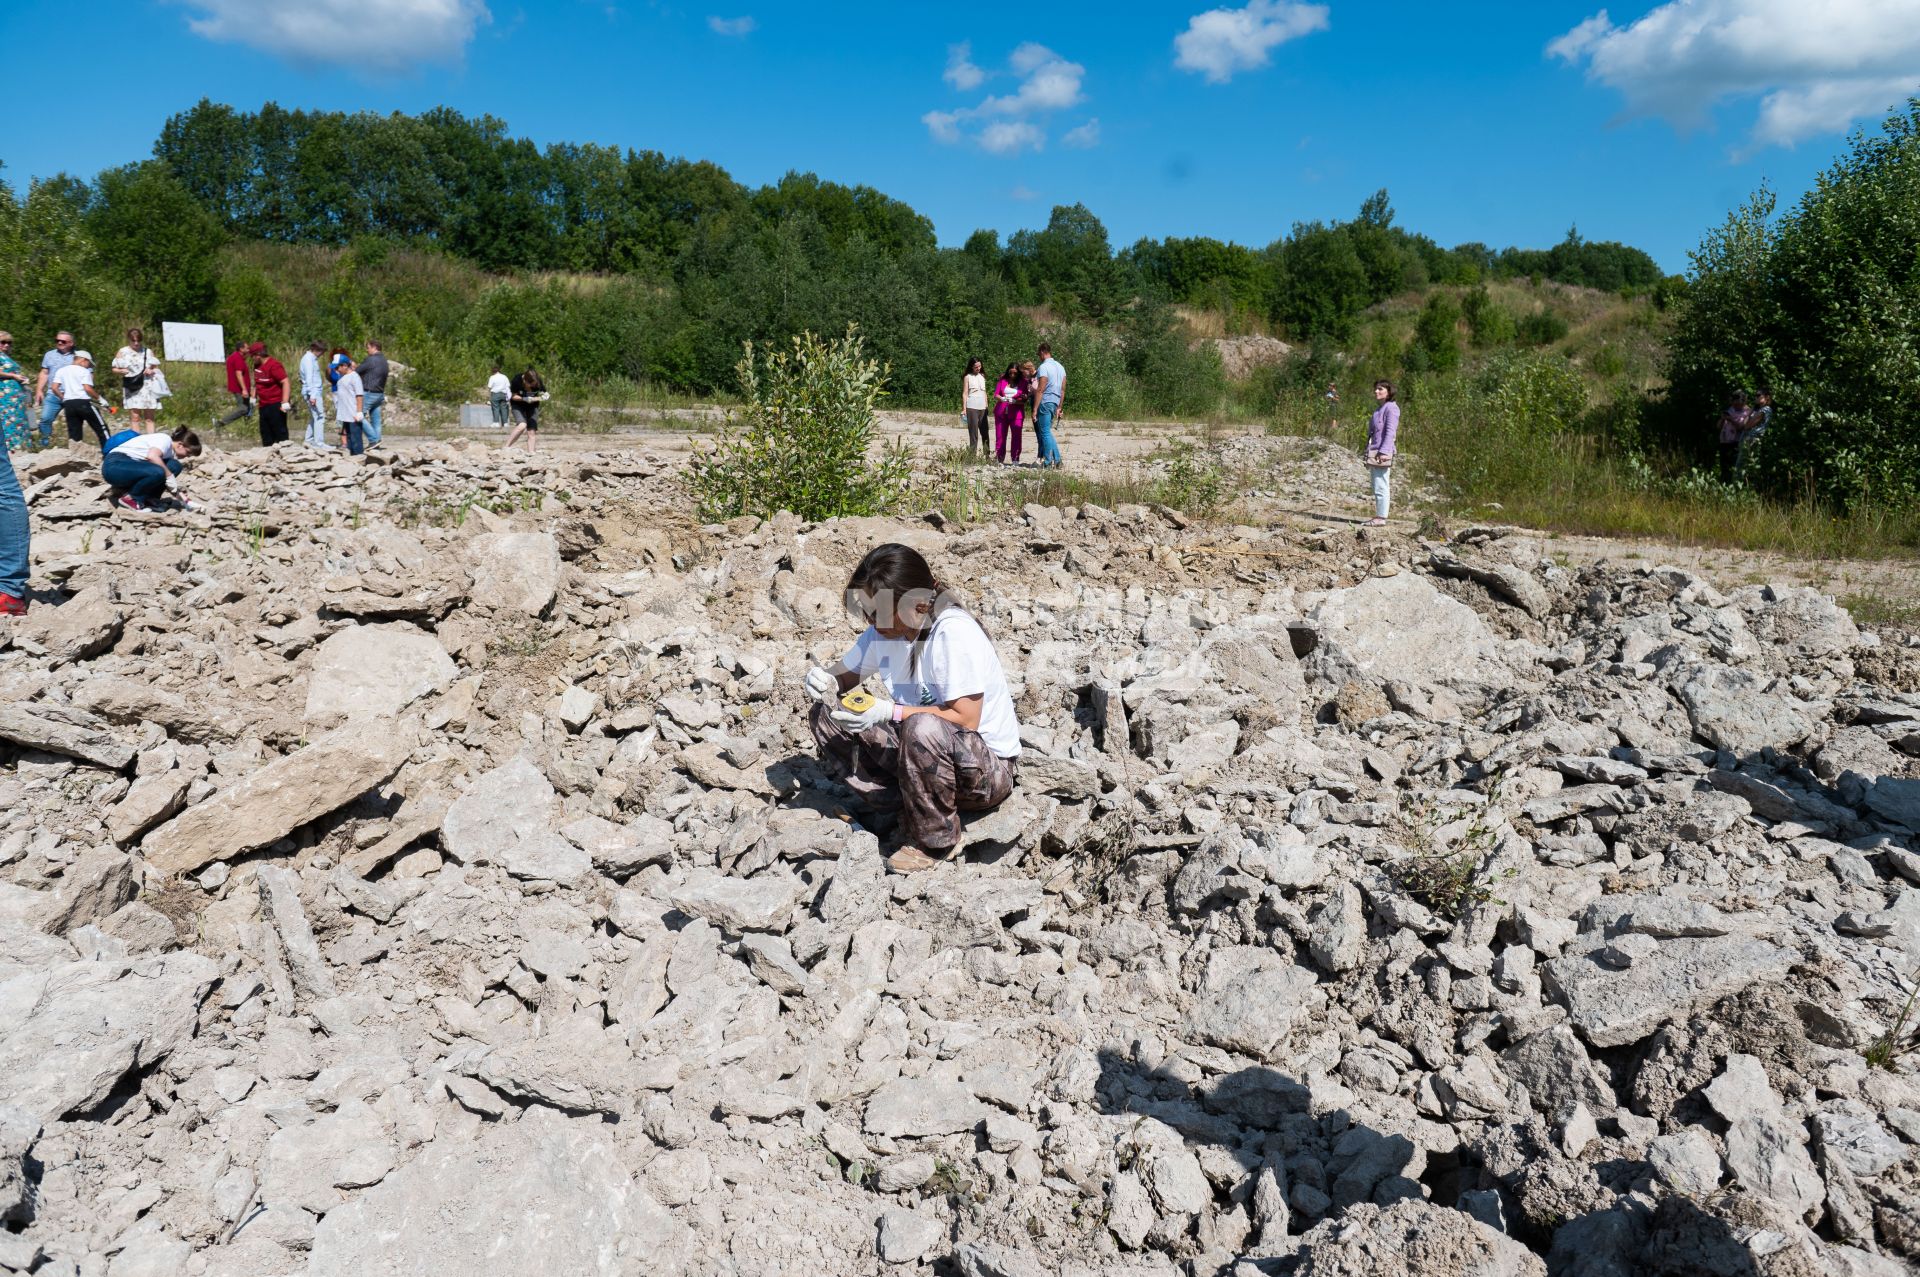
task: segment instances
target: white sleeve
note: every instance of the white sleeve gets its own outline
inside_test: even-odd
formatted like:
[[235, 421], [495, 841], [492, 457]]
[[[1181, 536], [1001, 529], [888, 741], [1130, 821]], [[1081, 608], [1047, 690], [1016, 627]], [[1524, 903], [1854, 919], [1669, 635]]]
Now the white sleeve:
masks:
[[944, 625], [928, 641], [922, 664], [922, 680], [941, 705], [964, 697], [982, 695], [988, 690], [991, 658], [990, 643], [977, 625], [968, 618], [960, 617]]

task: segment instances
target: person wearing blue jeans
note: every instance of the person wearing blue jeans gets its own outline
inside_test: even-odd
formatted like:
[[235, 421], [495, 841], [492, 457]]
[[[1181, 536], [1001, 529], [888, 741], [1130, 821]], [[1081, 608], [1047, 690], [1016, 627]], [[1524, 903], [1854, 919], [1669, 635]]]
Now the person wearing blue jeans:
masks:
[[300, 360], [298, 368], [302, 397], [308, 409], [309, 420], [305, 434], [305, 445], [311, 448], [325, 449], [329, 446], [326, 439], [326, 425], [327, 413], [324, 396], [321, 356], [326, 348], [323, 342], [312, 341]]
[[366, 449], [378, 448], [382, 437], [382, 410], [389, 371], [389, 365], [380, 341], [367, 341], [368, 354], [356, 366], [363, 388], [364, 414], [363, 433]]
[[1036, 371], [1038, 381], [1039, 403], [1035, 419], [1035, 431], [1039, 465], [1059, 467], [1064, 462], [1054, 435], [1054, 425], [1063, 413], [1064, 390], [1066, 379], [1064, 367], [1054, 358], [1049, 344], [1043, 342], [1037, 350], [1041, 361]]
[[72, 334], [63, 330], [57, 334], [55, 347], [44, 354], [38, 379], [34, 392], [36, 404], [40, 411], [39, 431], [41, 448], [51, 447], [53, 423], [62, 415], [63, 405], [59, 393], [50, 393], [50, 382], [60, 369], [75, 362], [75, 342]]
[[28, 586], [30, 567], [30, 524], [24, 496], [4, 441], [0, 441], [0, 615], [25, 615], [28, 607]]
[[126, 490], [117, 500], [123, 507], [136, 510], [156, 508], [165, 491], [168, 479], [182, 469], [183, 459], [200, 455], [201, 446], [198, 436], [190, 430], [182, 429], [170, 435], [158, 432], [136, 435], [108, 451], [103, 458], [102, 476], [111, 488]]

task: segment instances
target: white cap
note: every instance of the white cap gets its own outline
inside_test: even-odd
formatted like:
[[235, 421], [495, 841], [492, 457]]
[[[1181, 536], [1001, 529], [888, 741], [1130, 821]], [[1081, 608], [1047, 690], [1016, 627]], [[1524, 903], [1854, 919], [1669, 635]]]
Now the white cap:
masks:
[[73, 359], [78, 360], [86, 360], [90, 362], [93, 360], [93, 356], [88, 352], [84, 350], [79, 350], [74, 353]]

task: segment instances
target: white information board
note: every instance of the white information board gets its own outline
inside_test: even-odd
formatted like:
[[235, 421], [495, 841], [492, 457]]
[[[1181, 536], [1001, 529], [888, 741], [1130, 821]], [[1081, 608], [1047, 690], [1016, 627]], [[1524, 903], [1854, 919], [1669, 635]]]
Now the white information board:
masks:
[[171, 361], [222, 363], [226, 357], [223, 328], [217, 324], [163, 322], [163, 347], [162, 358]]

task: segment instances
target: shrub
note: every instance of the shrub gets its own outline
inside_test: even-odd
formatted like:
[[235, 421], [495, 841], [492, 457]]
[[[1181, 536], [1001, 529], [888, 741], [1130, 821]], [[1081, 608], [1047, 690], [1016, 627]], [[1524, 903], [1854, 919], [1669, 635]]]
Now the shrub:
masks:
[[1547, 354], [1519, 353], [1494, 358], [1481, 372], [1478, 384], [1489, 425], [1505, 438], [1539, 441], [1565, 432], [1578, 422], [1587, 408], [1587, 391], [1576, 370], [1562, 357]]
[[1465, 293], [1462, 305], [1463, 314], [1469, 328], [1471, 344], [1478, 349], [1500, 346], [1512, 343], [1516, 336], [1515, 322], [1510, 311], [1493, 300], [1483, 284]]
[[1532, 346], [1547, 346], [1564, 339], [1570, 330], [1569, 322], [1548, 307], [1522, 316], [1515, 325], [1515, 336], [1520, 343]]
[[792, 339], [792, 349], [758, 355], [750, 342], [736, 370], [744, 403], [710, 447], [696, 441], [686, 481], [703, 520], [720, 521], [744, 514], [766, 517], [786, 509], [808, 520], [883, 513], [905, 491], [910, 475], [910, 457], [901, 449], [889, 448], [877, 459], [870, 456], [877, 401], [885, 394], [886, 367], [866, 357], [859, 331], [851, 325], [843, 338], [825, 342], [809, 331]]
[[1425, 369], [1437, 372], [1451, 371], [1459, 366], [1461, 355], [1457, 333], [1461, 312], [1449, 294], [1437, 291], [1428, 298], [1416, 324], [1415, 345], [1424, 358]]

